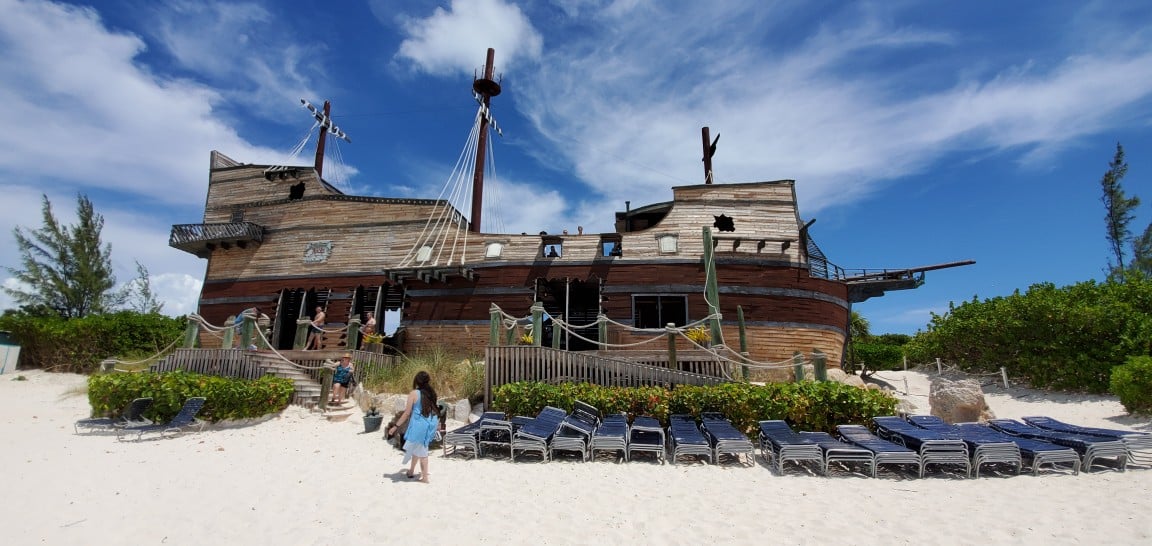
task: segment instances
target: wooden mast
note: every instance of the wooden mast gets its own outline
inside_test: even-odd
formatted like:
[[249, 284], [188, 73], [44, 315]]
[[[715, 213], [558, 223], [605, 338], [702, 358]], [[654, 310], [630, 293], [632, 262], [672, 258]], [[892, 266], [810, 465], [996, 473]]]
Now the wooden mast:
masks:
[[[322, 174], [326, 141], [326, 136], [328, 132], [328, 128], [324, 122], [322, 122], [319, 133], [314, 165], [318, 178], [323, 179]], [[324, 120], [330, 120], [330, 101], [325, 100], [323, 107], [323, 116]]]
[[476, 233], [481, 232], [481, 220], [482, 214], [484, 169], [486, 154], [488, 130], [490, 119], [489, 109], [491, 97], [499, 95], [501, 91], [500, 84], [493, 79], [494, 48], [488, 48], [483, 78], [474, 79], [473, 89], [482, 106], [481, 124], [478, 138], [476, 160], [473, 180], [471, 213], [469, 231]]

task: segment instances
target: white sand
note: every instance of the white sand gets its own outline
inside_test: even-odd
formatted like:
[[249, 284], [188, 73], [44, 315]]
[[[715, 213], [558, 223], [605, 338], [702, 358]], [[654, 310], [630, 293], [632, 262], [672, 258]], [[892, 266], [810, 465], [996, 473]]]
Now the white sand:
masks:
[[[884, 544], [1067, 543], [1148, 544], [1152, 539], [1149, 494], [1152, 489], [1152, 470], [961, 479], [939, 475], [917, 480], [890, 473], [879, 479], [850, 476], [773, 475], [758, 456], [756, 466], [593, 462], [511, 463], [507, 461], [432, 457], [430, 486], [404, 479], [400, 453], [385, 444], [378, 433], [363, 435], [359, 418], [332, 424], [293, 407], [273, 419], [252, 426], [219, 428], [159, 441], [118, 442], [114, 436], [73, 434], [72, 422], [88, 415], [87, 397], [75, 393], [84, 377], [24, 371], [27, 382], [0, 375], [0, 489], [0, 544], [413, 544], [611, 544], [634, 543], [677, 544], [770, 542], [788, 544]], [[989, 389], [989, 403], [1000, 418], [1044, 414], [1084, 424], [1152, 431], [1149, 420], [1127, 417], [1114, 398], [1085, 396], [1045, 396], [1034, 391]], [[909, 371], [910, 390], [927, 392], [926, 376]], [[901, 382], [903, 374], [884, 374]]]

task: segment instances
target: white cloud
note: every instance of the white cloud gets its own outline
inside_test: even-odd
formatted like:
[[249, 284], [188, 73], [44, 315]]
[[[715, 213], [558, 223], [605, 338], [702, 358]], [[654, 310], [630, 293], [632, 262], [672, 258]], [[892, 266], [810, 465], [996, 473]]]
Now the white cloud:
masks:
[[407, 37], [400, 46], [397, 57], [411, 61], [421, 70], [433, 74], [471, 73], [484, 66], [484, 59], [477, 53], [493, 47], [498, 55], [497, 72], [540, 57], [543, 39], [519, 7], [501, 0], [453, 0], [448, 9], [437, 7], [426, 19], [404, 18], [400, 22]]

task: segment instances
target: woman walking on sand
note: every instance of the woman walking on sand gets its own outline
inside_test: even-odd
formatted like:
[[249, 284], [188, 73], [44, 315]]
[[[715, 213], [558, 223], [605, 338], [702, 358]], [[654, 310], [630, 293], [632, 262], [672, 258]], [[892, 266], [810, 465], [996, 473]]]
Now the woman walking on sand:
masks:
[[405, 439], [403, 447], [405, 453], [403, 463], [410, 463], [407, 474], [408, 478], [414, 478], [417, 461], [421, 469], [421, 482], [429, 484], [428, 461], [428, 446], [434, 438], [439, 426], [439, 417], [437, 407], [437, 396], [430, 384], [430, 375], [425, 371], [419, 371], [413, 381], [413, 389], [408, 396], [404, 413], [388, 431], [389, 436], [405, 423], [409, 423], [403, 438]]

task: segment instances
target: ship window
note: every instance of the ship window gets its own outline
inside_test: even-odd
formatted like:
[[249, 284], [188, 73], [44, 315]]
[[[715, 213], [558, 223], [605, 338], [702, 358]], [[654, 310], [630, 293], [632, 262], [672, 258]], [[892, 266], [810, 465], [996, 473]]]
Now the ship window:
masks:
[[487, 243], [485, 251], [485, 258], [499, 258], [502, 254], [503, 244], [495, 242], [493, 243]]
[[660, 252], [665, 253], [674, 253], [678, 251], [678, 236], [673, 234], [663, 235], [658, 238]]
[[299, 182], [299, 183], [290, 187], [289, 200], [298, 200], [303, 198], [305, 190], [305, 186], [304, 182]]
[[233, 223], [244, 222], [244, 209], [234, 209], [231, 213], [231, 222]]
[[544, 257], [551, 258], [558, 258], [562, 256], [562, 244], [550, 244], [544, 246]]
[[432, 248], [426, 245], [420, 248], [418, 252], [416, 257], [416, 261], [422, 263], [427, 262], [431, 259]]
[[681, 327], [687, 323], [687, 297], [682, 295], [669, 296], [655, 295], [634, 295], [633, 300], [633, 312], [634, 328], [664, 328], [669, 322]]
[[606, 257], [618, 257], [622, 256], [622, 238], [617, 234], [611, 235], [602, 235], [600, 243], [601, 256]]

